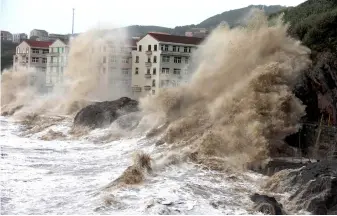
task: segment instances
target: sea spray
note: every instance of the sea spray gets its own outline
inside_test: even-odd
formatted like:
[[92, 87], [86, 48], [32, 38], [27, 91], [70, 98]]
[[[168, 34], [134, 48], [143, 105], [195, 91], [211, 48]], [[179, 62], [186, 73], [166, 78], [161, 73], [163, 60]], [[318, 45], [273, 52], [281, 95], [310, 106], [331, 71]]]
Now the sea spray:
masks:
[[[1, 105], [2, 111], [8, 113], [16, 107], [20, 107], [20, 110], [15, 110], [14, 115], [21, 119], [33, 114], [42, 115], [72, 115], [85, 106], [95, 101], [111, 100], [116, 99], [122, 96], [130, 96], [129, 88], [121, 78], [122, 74], [121, 59], [124, 55], [128, 57], [127, 52], [132, 52], [124, 48], [130, 46], [130, 40], [126, 31], [120, 30], [114, 30], [94, 29], [82, 34], [70, 41], [70, 48], [67, 65], [65, 69], [63, 78], [64, 82], [57, 84], [52, 92], [44, 95], [39, 94], [36, 90], [38, 86], [36, 83], [29, 83], [26, 78], [32, 75], [36, 75], [33, 68], [28, 69], [21, 69], [5, 71], [2, 75], [1, 86], [1, 95], [2, 101]], [[110, 66], [116, 67], [116, 70], [110, 73], [111, 67], [107, 69], [107, 63], [112, 56], [116, 57], [116, 63]]]
[[163, 137], [164, 141], [178, 147], [183, 145], [188, 153], [194, 152], [197, 161], [213, 166], [234, 166], [241, 167], [253, 162], [260, 161], [284, 151], [283, 139], [298, 130], [298, 122], [305, 113], [304, 107], [299, 99], [295, 97], [291, 90], [293, 84], [297, 77], [310, 63], [308, 56], [311, 51], [296, 40], [287, 35], [288, 26], [283, 23], [280, 16], [272, 25], [262, 11], [255, 11], [244, 27], [239, 27], [231, 29], [226, 26], [222, 25], [215, 29], [198, 49], [198, 66], [188, 84], [177, 88], [163, 90], [154, 96], [150, 96], [141, 100], [141, 107], [145, 113], [155, 113], [164, 118], [163, 123], [168, 123]]

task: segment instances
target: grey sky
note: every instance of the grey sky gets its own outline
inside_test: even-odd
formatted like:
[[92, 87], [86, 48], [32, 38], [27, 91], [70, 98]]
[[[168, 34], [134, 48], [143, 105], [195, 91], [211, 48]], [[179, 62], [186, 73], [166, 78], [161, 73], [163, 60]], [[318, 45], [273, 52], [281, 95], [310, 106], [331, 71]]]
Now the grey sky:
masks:
[[24, 32], [28, 34], [34, 28], [47, 30], [50, 33], [71, 33], [72, 8], [75, 7], [75, 32], [82, 32], [94, 27], [101, 25], [112, 27], [132, 25], [134, 24], [143, 25], [155, 25], [169, 27], [173, 27], [180, 25], [196, 24], [211, 16], [230, 10], [239, 8], [254, 4], [274, 5], [278, 4], [288, 6], [296, 6], [306, 0], [170, 0], [168, 1], [156, 0], [76, 0], [1, 0], [0, 27], [3, 30], [7, 30], [13, 33]]

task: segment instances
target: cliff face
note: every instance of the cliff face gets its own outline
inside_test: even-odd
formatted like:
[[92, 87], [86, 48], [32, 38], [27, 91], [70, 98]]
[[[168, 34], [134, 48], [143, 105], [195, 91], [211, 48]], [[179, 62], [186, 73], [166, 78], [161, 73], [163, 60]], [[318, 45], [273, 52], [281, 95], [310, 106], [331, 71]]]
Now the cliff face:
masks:
[[[284, 10], [284, 20], [290, 24], [289, 34], [294, 37], [302, 41], [302, 43], [311, 49], [312, 53], [311, 57], [312, 65], [308, 70], [304, 71], [293, 91], [298, 98], [306, 105], [306, 116], [302, 118], [303, 126], [299, 132], [287, 137], [285, 140], [289, 145], [301, 148], [304, 153], [313, 153], [322, 147], [321, 156], [337, 149], [337, 135], [331, 136], [330, 130], [336, 131], [337, 125], [337, 2], [333, 0], [309, 0], [295, 7]], [[318, 128], [319, 123], [326, 126]], [[316, 142], [320, 147], [315, 146]]]
[[295, 88], [294, 91], [297, 97], [300, 98], [307, 107], [306, 110], [307, 114], [302, 121], [309, 122], [319, 122], [322, 115], [323, 115], [323, 123], [330, 125], [337, 125], [337, 119], [336, 113], [337, 105], [337, 56], [330, 52], [323, 52], [316, 55], [313, 60], [313, 66], [309, 70], [304, 72], [298, 84]]

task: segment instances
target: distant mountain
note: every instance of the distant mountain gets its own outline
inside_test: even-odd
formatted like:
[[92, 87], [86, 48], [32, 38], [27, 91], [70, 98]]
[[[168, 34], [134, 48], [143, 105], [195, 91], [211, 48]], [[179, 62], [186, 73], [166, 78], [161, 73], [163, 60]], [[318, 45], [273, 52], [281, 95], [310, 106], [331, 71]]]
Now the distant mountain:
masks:
[[278, 11], [287, 8], [279, 5], [266, 6], [264, 5], [249, 5], [248, 7], [232, 10], [221, 13], [211, 17], [203, 21], [199, 24], [198, 23], [197, 27], [202, 28], [213, 28], [220, 24], [223, 21], [227, 22], [230, 26], [233, 26], [238, 25], [244, 16], [249, 13], [252, 8], [254, 8], [263, 9], [267, 15], [278, 12]]
[[266, 6], [264, 5], [251, 5], [246, 7], [238, 9], [227, 11], [208, 18], [200, 23], [195, 25], [196, 24], [181, 26], [177, 26], [173, 29], [159, 26], [144, 26], [138, 25], [128, 26], [127, 28], [131, 35], [136, 36], [140, 36], [144, 35], [148, 32], [152, 31], [161, 32], [179, 35], [184, 35], [186, 31], [188, 31], [193, 28], [202, 28], [211, 29], [215, 27], [225, 20], [230, 26], [234, 26], [239, 24], [241, 20], [252, 8], [256, 8], [263, 9], [268, 15], [285, 9], [287, 8], [279, 5]]

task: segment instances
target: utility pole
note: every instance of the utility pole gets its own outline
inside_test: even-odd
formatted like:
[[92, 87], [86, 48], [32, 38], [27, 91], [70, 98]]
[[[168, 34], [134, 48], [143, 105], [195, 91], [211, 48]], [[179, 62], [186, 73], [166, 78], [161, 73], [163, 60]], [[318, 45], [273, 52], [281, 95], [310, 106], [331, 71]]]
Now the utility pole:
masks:
[[75, 9], [73, 7], [72, 11], [73, 9], [72, 20], [72, 36], [74, 33], [74, 13]]

